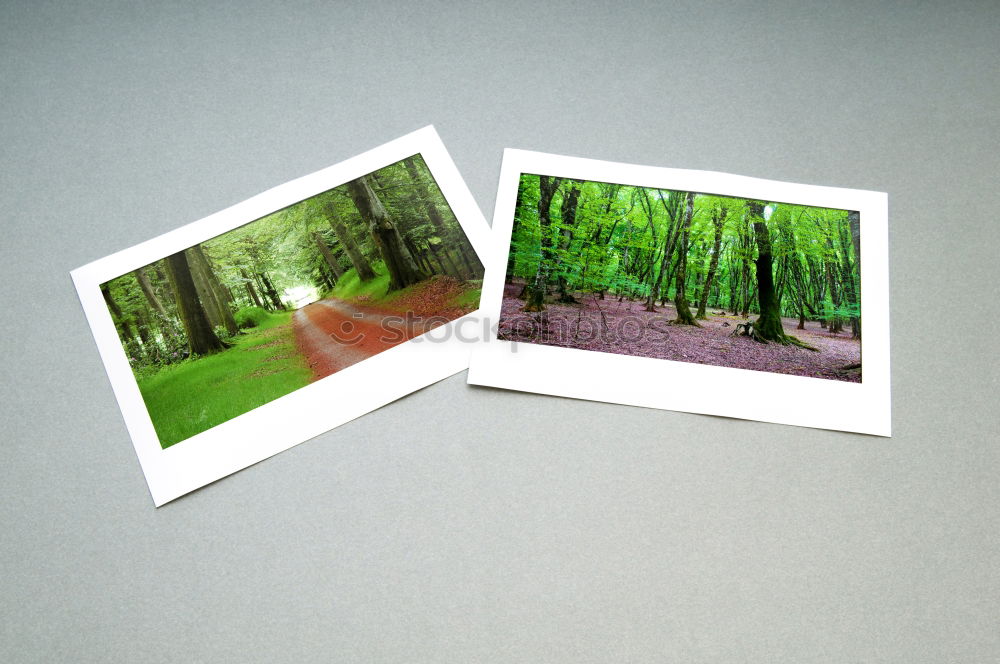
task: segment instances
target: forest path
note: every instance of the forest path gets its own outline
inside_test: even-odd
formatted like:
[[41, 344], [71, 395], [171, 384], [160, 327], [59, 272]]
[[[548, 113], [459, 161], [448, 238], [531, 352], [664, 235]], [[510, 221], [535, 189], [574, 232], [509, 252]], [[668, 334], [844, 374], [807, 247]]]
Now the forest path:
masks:
[[297, 343], [314, 375], [313, 381], [323, 378], [425, 332], [427, 328], [422, 318], [388, 314], [356, 306], [334, 297], [317, 301], [295, 311], [292, 319]]

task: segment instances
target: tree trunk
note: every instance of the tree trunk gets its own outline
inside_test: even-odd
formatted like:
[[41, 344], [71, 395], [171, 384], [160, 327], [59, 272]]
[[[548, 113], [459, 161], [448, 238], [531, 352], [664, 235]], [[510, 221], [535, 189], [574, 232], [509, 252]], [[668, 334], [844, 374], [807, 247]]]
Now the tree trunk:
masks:
[[113, 298], [107, 285], [102, 283], [101, 288], [102, 295], [112, 315], [113, 320], [115, 324], [119, 329], [119, 334], [123, 341], [132, 341], [141, 340], [135, 333], [131, 324]]
[[[575, 229], [577, 204], [581, 193], [581, 182], [571, 179], [569, 191], [565, 193], [560, 210], [560, 218], [562, 227], [561, 231], [560, 250], [567, 251], [571, 245]], [[566, 277], [562, 273], [563, 262], [560, 258], [558, 268], [559, 302], [566, 303], [576, 303], [576, 299], [568, 293]]]
[[769, 229], [763, 217], [764, 204], [758, 201], [748, 201], [748, 211], [753, 224], [758, 250], [758, 256], [755, 263], [756, 269], [757, 291], [760, 315], [753, 325], [753, 339], [764, 342], [772, 341], [786, 345], [793, 344], [816, 350], [784, 332], [780, 312], [780, 301], [774, 287], [772, 250]]
[[[428, 240], [427, 245], [430, 251], [442, 268], [442, 273], [446, 274], [449, 272], [458, 279], [460, 273], [458, 268], [446, 250], [442, 247], [440, 253], [438, 246], [433, 242]], [[442, 252], [444, 255], [444, 259], [442, 259]], [[444, 267], [446, 266], [446, 260], [448, 268]]]
[[431, 263], [427, 259], [427, 251], [421, 251], [413, 240], [412, 238], [404, 236], [403, 239], [405, 245], [410, 254], [414, 259], [418, 266], [428, 274], [434, 274], [436, 271]]
[[185, 252], [181, 251], [166, 258], [165, 263], [169, 280], [175, 295], [177, 307], [188, 341], [189, 348], [192, 356], [207, 355], [223, 350], [229, 346], [219, 339], [212, 328], [199, 301], [196, 287]]
[[319, 232], [313, 232], [313, 238], [319, 250], [327, 265], [333, 273], [335, 278], [334, 283], [343, 276], [343, 272], [329, 248]]
[[404, 167], [416, 190], [416, 202], [423, 206], [429, 219], [436, 230], [438, 237], [444, 240], [449, 239], [449, 230], [424, 179], [420, 174], [414, 155], [403, 160]]
[[209, 284], [203, 269], [192, 249], [188, 248], [185, 253], [198, 296], [210, 324], [214, 328], [223, 326], [223, 320], [218, 301]]
[[[649, 283], [644, 310], [648, 312], [656, 312], [655, 303], [658, 293], [658, 283], [662, 276], [662, 267], [658, 275], [655, 270], [655, 266], [658, 247], [658, 241], [654, 216], [653, 207], [648, 198], [649, 194], [648, 190], [643, 190], [638, 198], [648, 221], [647, 228], [651, 234], [650, 250], [644, 253], [649, 255], [642, 262], [645, 266], [642, 273], [637, 280], [641, 283], [645, 283], [649, 278]], [[665, 229], [664, 238], [668, 233]]]
[[267, 309], [266, 308], [254, 287], [253, 281], [244, 268], [240, 268], [240, 273], [244, 281], [248, 294], [253, 305], [263, 309]]
[[728, 212], [727, 208], [721, 206], [713, 211], [713, 215], [712, 220], [714, 228], [714, 234], [712, 254], [704, 286], [696, 315], [697, 319], [706, 319], [707, 315], [706, 311], [710, 290], [713, 284], [719, 262], [721, 243], [725, 221]]
[[468, 280], [474, 280], [482, 277], [484, 268], [481, 262], [469, 243], [464, 238], [458, 242], [458, 250], [465, 265], [468, 271]]
[[687, 192], [685, 215], [679, 250], [678, 264], [676, 274], [676, 286], [675, 305], [677, 312], [677, 317], [674, 322], [675, 324], [692, 325], [698, 325], [690, 310], [686, 295], [686, 275], [687, 255], [689, 247], [690, 231], [693, 215], [694, 192]]
[[234, 303], [234, 299], [230, 290], [221, 280], [211, 259], [205, 252], [201, 245], [196, 245], [194, 248], [198, 257], [204, 268], [219, 302], [222, 307], [231, 314], [232, 312], [230, 305]]
[[529, 284], [527, 291], [527, 301], [523, 311], [541, 311], [545, 309], [544, 300], [547, 284], [554, 259], [554, 239], [551, 232], [550, 210], [552, 201], [561, 179], [547, 176], [539, 176], [539, 186], [540, 196], [538, 204], [538, 212], [540, 231], [540, 255], [538, 267], [533, 279]]
[[758, 255], [756, 262], [756, 275], [760, 316], [754, 324], [754, 337], [761, 341], [775, 341], [781, 343], [786, 343], [780, 315], [780, 303], [775, 292], [773, 278], [772, 252], [768, 227], [763, 217], [764, 205], [758, 201], [748, 201], [749, 211], [757, 241]]
[[859, 309], [856, 297], [856, 285], [851, 267], [848, 229], [841, 225], [839, 232], [839, 237], [841, 248], [840, 275], [843, 286], [843, 294], [846, 299], [848, 307], [853, 311], [857, 310], [857, 314], [852, 313], [849, 319], [852, 331], [852, 338], [859, 338], [860, 331], [859, 320]]
[[[201, 245], [195, 245], [188, 250], [189, 254], [193, 257], [193, 261], [189, 261], [193, 266], [196, 275], [200, 272], [208, 291], [207, 298], [213, 302], [221, 323], [229, 335], [235, 335], [239, 333], [239, 329], [235, 321], [232, 311], [229, 307], [225, 290], [215, 274]], [[196, 286], [198, 281], [196, 277]]]
[[364, 256], [353, 235], [340, 218], [332, 201], [328, 201], [324, 207], [324, 212], [330, 225], [349, 258], [361, 281], [368, 281], [374, 279], [376, 275], [370, 264]]
[[133, 273], [137, 280], [143, 293], [153, 312], [153, 317], [156, 321], [157, 325], [164, 337], [177, 338], [179, 333], [175, 320], [166, 308], [153, 287], [145, 267], [136, 269]]
[[671, 262], [682, 228], [682, 219], [678, 219], [681, 214], [683, 195], [679, 192], [672, 191], [664, 198], [662, 190], [657, 190], [662, 204], [667, 214], [669, 221], [669, 225], [664, 234], [664, 247], [661, 259], [659, 272], [653, 285], [647, 305], [647, 311], [655, 311], [655, 299], [660, 298], [662, 307], [667, 299], [664, 284], [669, 288], [675, 267], [671, 267]]
[[397, 227], [393, 222], [381, 201], [372, 189], [367, 175], [346, 184], [351, 199], [368, 226], [373, 240], [388, 270], [390, 277], [388, 291], [401, 289], [425, 279], [426, 275], [419, 268], [405, 247]]
[[745, 318], [749, 316], [751, 290], [750, 277], [750, 262], [748, 257], [744, 257], [741, 274], [742, 296], [741, 316]]
[[251, 306], [255, 306], [261, 308], [265, 308], [259, 298], [251, 282], [248, 281], [244, 283], [250, 305]]
[[843, 325], [842, 320], [837, 311], [840, 309], [841, 301], [841, 295], [837, 279], [837, 265], [835, 261], [835, 252], [832, 240], [832, 231], [827, 228], [827, 255], [825, 259], [825, 268], [830, 296], [834, 311], [829, 324], [829, 331], [835, 334], [843, 331]]
[[854, 251], [855, 260], [859, 273], [861, 264], [860, 241], [860, 213], [857, 211], [848, 211], [848, 220]]
[[264, 287], [264, 292], [273, 305], [275, 311], [282, 311], [285, 309], [284, 304], [281, 300], [279, 295], [266, 272], [261, 272], [257, 273]]
[[139, 268], [133, 271], [133, 272], [147, 301], [153, 310], [164, 319], [168, 318], [167, 312], [164, 306], [157, 296], [147, 275], [144, 268]]
[[728, 270], [728, 275], [729, 289], [728, 293], [729, 299], [729, 308], [734, 316], [738, 313], [738, 273], [736, 269], [736, 264], [737, 260], [734, 256], [736, 251], [730, 252], [730, 258]]
[[[860, 309], [861, 303], [860, 292], [860, 278], [861, 264], [860, 241], [860, 213], [857, 211], [848, 211], [848, 222], [854, 253], [855, 264], [857, 268], [859, 279], [856, 289], [854, 289], [856, 298], [855, 302], [858, 308], [858, 315], [852, 319], [852, 338], [861, 339], [861, 318]], [[850, 277], [853, 283], [854, 276], [851, 272]]]

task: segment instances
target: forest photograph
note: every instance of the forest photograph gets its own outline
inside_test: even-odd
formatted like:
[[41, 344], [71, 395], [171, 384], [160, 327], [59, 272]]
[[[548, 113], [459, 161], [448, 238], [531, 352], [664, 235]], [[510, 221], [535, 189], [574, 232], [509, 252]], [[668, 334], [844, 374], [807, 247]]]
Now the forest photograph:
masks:
[[419, 153], [100, 284], [100, 289], [162, 448], [166, 448], [466, 314], [478, 308], [483, 274], [482, 264], [424, 160]]
[[522, 173], [519, 180], [497, 337], [504, 340], [858, 383], [862, 382], [861, 343], [860, 212], [782, 202]]

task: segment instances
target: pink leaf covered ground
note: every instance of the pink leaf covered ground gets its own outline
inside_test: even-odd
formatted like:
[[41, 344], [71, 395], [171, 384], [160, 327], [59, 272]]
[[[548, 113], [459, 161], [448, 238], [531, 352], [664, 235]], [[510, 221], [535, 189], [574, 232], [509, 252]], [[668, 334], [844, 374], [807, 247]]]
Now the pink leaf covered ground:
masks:
[[785, 332], [817, 348], [819, 353], [795, 346], [785, 346], [773, 343], [763, 344], [744, 336], [731, 336], [736, 325], [747, 320], [740, 316], [716, 315], [721, 309], [708, 307], [708, 320], [700, 320], [701, 327], [668, 324], [677, 316], [672, 304], [657, 308], [655, 313], [646, 312], [643, 301], [619, 300], [611, 295], [600, 301], [595, 294], [576, 294], [579, 304], [546, 303], [546, 311], [539, 313], [523, 313], [524, 300], [517, 298], [523, 284], [506, 284], [499, 325], [499, 339], [629, 355], [854, 382], [861, 382], [861, 370], [845, 368], [861, 362], [860, 341], [851, 339], [849, 331], [834, 335], [822, 328], [818, 322], [807, 321], [805, 330], [797, 330], [797, 319], [783, 318]]

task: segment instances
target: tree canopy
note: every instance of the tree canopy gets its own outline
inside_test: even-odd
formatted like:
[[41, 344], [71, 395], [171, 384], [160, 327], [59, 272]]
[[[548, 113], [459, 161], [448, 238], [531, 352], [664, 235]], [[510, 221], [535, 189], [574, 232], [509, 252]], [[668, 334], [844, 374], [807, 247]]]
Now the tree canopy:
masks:
[[254, 311], [281, 311], [299, 308], [331, 291], [346, 274], [367, 283], [387, 274], [387, 290], [401, 289], [438, 274], [464, 281], [482, 279], [482, 266], [420, 154], [415, 155], [324, 192], [102, 284], [102, 292], [134, 369], [155, 368], [189, 357], [211, 354], [228, 348], [228, 340], [254, 321]]
[[543, 311], [550, 296], [559, 302], [571, 302], [582, 293], [646, 299], [646, 311], [654, 311], [672, 298], [677, 312], [675, 324], [697, 325], [711, 306], [744, 316], [757, 315], [753, 335], [761, 341], [798, 342], [780, 329], [779, 315], [818, 321], [834, 333], [849, 327], [854, 338], [860, 337], [860, 238], [857, 212], [694, 192], [689, 192], [526, 174], [520, 179], [506, 279], [524, 279], [525, 311]]

